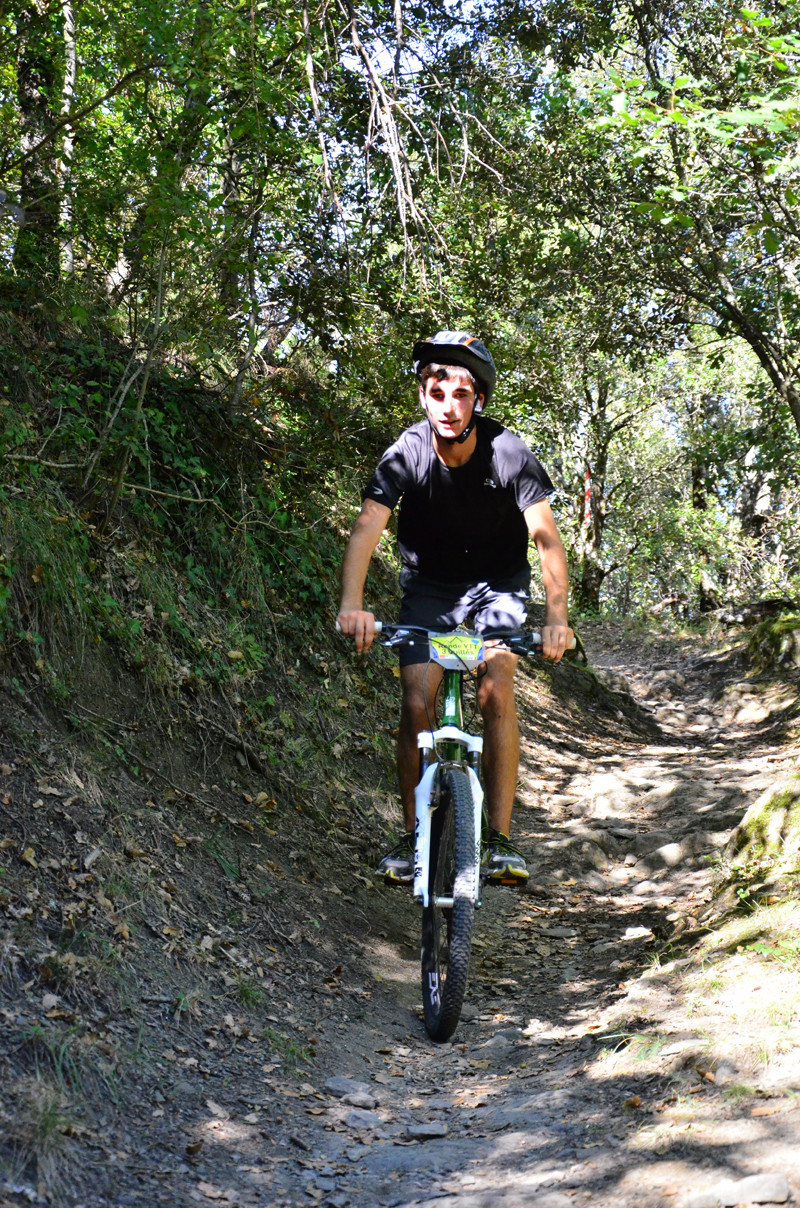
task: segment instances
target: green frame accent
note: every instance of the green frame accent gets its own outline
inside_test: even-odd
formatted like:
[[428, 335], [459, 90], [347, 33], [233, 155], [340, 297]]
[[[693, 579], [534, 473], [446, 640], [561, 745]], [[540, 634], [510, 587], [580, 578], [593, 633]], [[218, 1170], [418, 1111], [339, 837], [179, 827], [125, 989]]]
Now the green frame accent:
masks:
[[[443, 711], [442, 724], [454, 726], [463, 730], [462, 682], [463, 672], [458, 670], [444, 669], [443, 674], [442, 692], [443, 696]], [[463, 745], [459, 742], [450, 740], [441, 743], [441, 755], [444, 762], [460, 763], [464, 756]]]

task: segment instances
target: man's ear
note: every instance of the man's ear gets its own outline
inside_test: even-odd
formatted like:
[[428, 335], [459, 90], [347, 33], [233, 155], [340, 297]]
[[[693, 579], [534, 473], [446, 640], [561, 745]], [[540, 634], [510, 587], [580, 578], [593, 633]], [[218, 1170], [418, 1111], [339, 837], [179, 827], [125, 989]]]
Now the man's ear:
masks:
[[478, 394], [476, 401], [474, 405], [474, 409], [475, 413], [481, 413], [483, 405], [485, 396], [482, 394]]
[[419, 386], [419, 404], [422, 409], [425, 409], [425, 387], [422, 383]]

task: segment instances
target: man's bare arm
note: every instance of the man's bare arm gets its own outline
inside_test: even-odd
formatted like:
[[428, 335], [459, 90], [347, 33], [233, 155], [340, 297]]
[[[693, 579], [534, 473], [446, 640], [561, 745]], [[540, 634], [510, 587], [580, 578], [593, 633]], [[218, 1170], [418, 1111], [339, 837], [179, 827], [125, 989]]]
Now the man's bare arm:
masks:
[[391, 514], [389, 507], [366, 498], [354, 526], [345, 552], [342, 571], [342, 585], [341, 602], [337, 620], [342, 633], [354, 637], [357, 651], [368, 650], [374, 638], [374, 614], [363, 610], [363, 593], [370, 561]]
[[542, 635], [544, 656], [558, 662], [572, 639], [573, 633], [568, 624], [568, 571], [565, 550], [557, 530], [549, 502], [544, 500], [525, 509], [524, 514], [529, 533], [537, 548], [541, 563], [546, 602], [546, 615]]

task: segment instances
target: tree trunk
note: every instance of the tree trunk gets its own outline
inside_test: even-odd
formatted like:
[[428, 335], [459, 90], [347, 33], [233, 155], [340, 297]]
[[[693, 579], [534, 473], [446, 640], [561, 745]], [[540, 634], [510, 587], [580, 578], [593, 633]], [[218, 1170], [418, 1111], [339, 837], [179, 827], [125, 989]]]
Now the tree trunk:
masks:
[[233, 138], [229, 135], [226, 140], [222, 171], [226, 236], [225, 245], [220, 264], [220, 300], [235, 336], [233, 343], [238, 345], [242, 318], [242, 270], [247, 251], [240, 228], [242, 220], [240, 190], [241, 166]]
[[18, 234], [13, 257], [13, 269], [18, 277], [52, 288], [58, 283], [60, 272], [59, 226], [60, 218], [59, 172], [53, 141], [42, 142], [56, 123], [52, 102], [59, 92], [61, 54], [56, 53], [56, 27], [53, 14], [56, 6], [51, 0], [30, 0], [17, 11], [17, 100], [20, 118], [20, 147], [23, 158], [20, 173], [20, 201], [25, 213], [25, 221]]
[[575, 604], [579, 611], [592, 614], [600, 613], [600, 592], [607, 572], [603, 566], [599, 563], [594, 550], [585, 550], [580, 567], [580, 577], [574, 587], [573, 596]]
[[600, 590], [608, 571], [601, 562], [607, 503], [605, 492], [610, 443], [615, 433], [608, 420], [607, 413], [610, 383], [602, 379], [598, 384], [595, 398], [587, 383], [584, 390], [590, 413], [589, 421], [590, 447], [592, 454], [591, 473], [590, 513], [587, 525], [583, 516], [583, 492], [581, 496], [581, 510], [582, 526], [579, 547], [579, 576], [574, 588], [574, 599], [577, 607], [583, 612], [600, 613]]
[[[64, 277], [70, 277], [74, 270], [72, 174], [74, 143], [74, 128], [68, 124], [65, 128], [59, 172], [60, 182], [61, 269]], [[61, 116], [62, 120], [70, 115], [73, 110], [77, 75], [77, 51], [75, 17], [71, 0], [61, 0], [65, 57], [65, 66], [62, 93]]]
[[196, 14], [192, 45], [197, 49], [191, 78], [187, 81], [182, 108], [170, 133], [162, 142], [153, 186], [149, 198], [139, 206], [114, 267], [107, 276], [106, 287], [112, 306], [119, 306], [140, 274], [149, 257], [160, 257], [173, 211], [175, 198], [180, 192], [182, 177], [194, 154], [209, 116], [208, 104], [211, 94], [211, 81], [203, 57], [203, 43], [212, 34], [207, 0], [201, 0]]

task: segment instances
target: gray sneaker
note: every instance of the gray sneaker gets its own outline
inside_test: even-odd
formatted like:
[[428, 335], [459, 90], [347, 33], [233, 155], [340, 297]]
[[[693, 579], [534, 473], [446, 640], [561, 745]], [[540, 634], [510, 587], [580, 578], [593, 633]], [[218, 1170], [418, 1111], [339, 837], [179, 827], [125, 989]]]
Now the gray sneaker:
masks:
[[381, 861], [375, 871], [375, 875], [383, 878], [386, 884], [409, 884], [413, 881], [414, 873], [415, 839], [413, 830], [404, 833], [399, 841]]
[[527, 881], [529, 874], [524, 857], [517, 847], [510, 841], [509, 836], [495, 829], [490, 829], [484, 857], [485, 863], [484, 874], [487, 881], [493, 884], [515, 885], [519, 886]]

